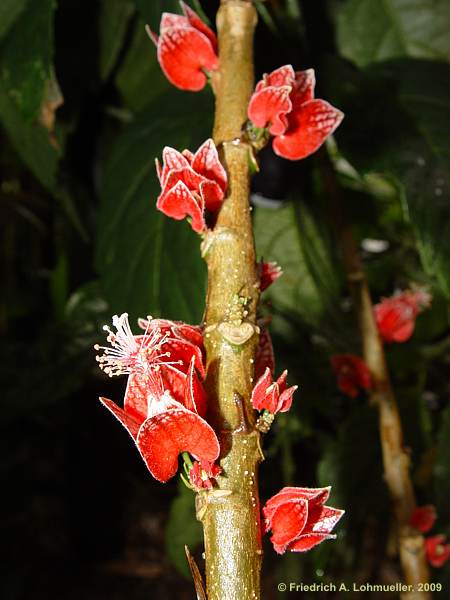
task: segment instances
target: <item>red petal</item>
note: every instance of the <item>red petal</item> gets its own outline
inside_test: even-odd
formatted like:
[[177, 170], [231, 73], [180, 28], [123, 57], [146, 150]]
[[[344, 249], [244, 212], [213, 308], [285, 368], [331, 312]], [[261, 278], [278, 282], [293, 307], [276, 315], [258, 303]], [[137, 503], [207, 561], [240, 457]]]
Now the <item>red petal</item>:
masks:
[[266, 368], [264, 374], [259, 378], [252, 391], [251, 402], [254, 409], [258, 410], [262, 410], [265, 408], [266, 392], [269, 387], [272, 383], [272, 375], [269, 368]]
[[189, 169], [190, 164], [186, 157], [181, 153], [175, 149], [167, 146], [163, 150], [162, 156], [163, 158], [163, 167], [160, 174], [160, 181], [162, 188], [165, 185], [169, 172], [173, 170]]
[[294, 392], [298, 389], [298, 386], [292, 386], [284, 391], [280, 396], [278, 403], [277, 412], [281, 412], [283, 413], [289, 411], [292, 405], [293, 397]]
[[262, 128], [270, 124], [269, 131], [272, 135], [279, 135], [285, 132], [288, 125], [288, 121], [286, 116], [292, 109], [292, 104], [289, 96], [292, 88], [288, 86], [278, 87], [271, 86], [265, 87], [254, 93], [251, 98], [248, 108], [248, 117], [256, 127]]
[[286, 369], [280, 376], [277, 380], [278, 388], [279, 386], [280, 393], [284, 392], [286, 389], [287, 373], [288, 373]]
[[195, 366], [202, 379], [205, 375], [205, 369], [203, 363], [203, 356], [200, 348], [190, 342], [179, 339], [171, 339], [163, 345], [163, 350], [170, 352], [169, 361], [182, 361], [182, 364], [178, 368], [183, 371], [183, 364], [187, 368], [193, 357], [195, 360]]
[[260, 82], [259, 81], [254, 91], [258, 91], [264, 87], [271, 86], [279, 87], [284, 86], [292, 86], [295, 81], [295, 73], [292, 65], [285, 65], [275, 70], [269, 74], [265, 74]]
[[217, 149], [212, 139], [208, 139], [198, 149], [193, 157], [191, 165], [194, 171], [202, 175], [208, 179], [217, 183], [224, 192], [227, 186], [227, 174], [219, 159]]
[[161, 365], [159, 371], [162, 377], [164, 389], [169, 391], [172, 397], [178, 402], [184, 405], [185, 390], [186, 382], [186, 374], [180, 370], [170, 365]]
[[259, 341], [256, 351], [255, 362], [255, 379], [258, 380], [264, 372], [267, 367], [270, 371], [273, 374], [275, 367], [275, 361], [273, 347], [269, 330], [265, 328], [260, 332]]
[[101, 402], [119, 421], [123, 425], [134, 440], [136, 440], [142, 421], [138, 420], [135, 416], [126, 412], [110, 400], [106, 398], [100, 397]]
[[279, 546], [286, 545], [291, 542], [299, 536], [303, 530], [307, 521], [308, 515], [308, 502], [302, 499], [296, 499], [285, 503], [276, 510], [273, 516], [271, 528], [273, 534], [271, 538], [272, 543]]
[[205, 181], [200, 184], [200, 193], [204, 202], [205, 206], [208, 210], [212, 212], [216, 212], [220, 207], [222, 203], [224, 197], [224, 193], [220, 187], [216, 182], [210, 181]]
[[301, 105], [299, 109], [291, 112], [289, 115], [289, 127], [287, 131], [284, 135], [277, 137], [273, 140], [273, 146], [275, 153], [282, 157], [292, 160], [298, 160], [307, 157], [318, 149], [326, 139], [338, 126], [342, 120], [343, 116], [342, 112], [336, 109], [324, 100], [312, 100]]
[[450, 558], [450, 545], [446, 543], [446, 536], [442, 535], [436, 535], [425, 539], [425, 553], [427, 558], [431, 565], [438, 568], [443, 566]]
[[195, 412], [202, 416], [206, 415], [207, 405], [207, 400], [205, 391], [195, 371], [195, 358], [192, 357], [187, 376], [185, 380], [184, 399], [184, 404], [186, 408]]
[[147, 390], [144, 379], [142, 376], [133, 373], [129, 375], [124, 400], [124, 410], [129, 414], [142, 423], [147, 417], [148, 406], [147, 403]]
[[316, 546], [322, 542], [329, 539], [335, 539], [337, 535], [331, 534], [327, 534], [315, 533], [313, 534], [308, 534], [302, 535], [296, 540], [290, 544], [287, 548], [289, 551], [296, 552], [304, 552], [309, 550]]
[[168, 191], [164, 191], [157, 200], [157, 208], [166, 215], [179, 221], [188, 215], [192, 217], [192, 229], [197, 232], [202, 232], [205, 228], [205, 224], [203, 214], [203, 207], [199, 204], [202, 200], [197, 201], [183, 181], [179, 181]]
[[292, 500], [303, 499], [316, 504], [323, 504], [328, 499], [331, 487], [319, 488], [310, 488], [290, 487], [288, 486], [283, 488], [275, 495], [267, 501], [263, 509], [263, 514], [266, 520], [270, 522], [276, 509], [284, 503]]
[[305, 532], [318, 533], [324, 533], [329, 534], [344, 514], [345, 510], [336, 509], [332, 507], [319, 505], [312, 507], [310, 506], [308, 521], [305, 527]]
[[316, 82], [314, 69], [308, 69], [308, 70], [296, 72], [294, 91], [292, 95], [292, 99], [294, 110], [298, 109], [300, 105], [314, 98], [314, 91]]
[[176, 28], [182, 28], [189, 27], [190, 24], [188, 18], [185, 16], [180, 15], [166, 12], [163, 12], [161, 17], [160, 26], [160, 33], [163, 34], [167, 29], [175, 27]]
[[205, 86], [207, 79], [202, 69], [210, 71], [218, 68], [218, 59], [209, 39], [202, 33], [192, 27], [185, 28], [171, 28], [160, 36], [158, 46], [158, 59], [164, 73], [171, 83], [180, 89], [192, 91], [199, 91]]
[[145, 421], [138, 434], [137, 445], [148, 468], [154, 477], [161, 482], [167, 482], [178, 470], [178, 456], [181, 452], [186, 451], [199, 460], [213, 462], [217, 459], [220, 450], [217, 438], [212, 428], [201, 417], [187, 410], [173, 409], [157, 415]]
[[200, 31], [207, 36], [211, 43], [214, 51], [217, 51], [217, 39], [215, 34], [201, 19], [194, 10], [187, 5], [182, 1], [180, 1], [180, 5], [184, 14], [187, 18], [191, 26], [195, 28]]

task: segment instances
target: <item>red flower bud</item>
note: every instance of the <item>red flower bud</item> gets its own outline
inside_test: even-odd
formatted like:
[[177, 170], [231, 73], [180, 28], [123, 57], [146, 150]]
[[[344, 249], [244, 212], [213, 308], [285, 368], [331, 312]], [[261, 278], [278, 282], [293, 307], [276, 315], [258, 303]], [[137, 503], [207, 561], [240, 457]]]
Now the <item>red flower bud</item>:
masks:
[[315, 76], [313, 70], [294, 72], [292, 65], [286, 65], [263, 77], [257, 85], [249, 103], [248, 112], [249, 119], [258, 128], [267, 128], [274, 137], [273, 146], [275, 153], [282, 157], [292, 160], [296, 160], [304, 158], [315, 152], [334, 131], [342, 121], [343, 113], [332, 106], [324, 100], [314, 99]]
[[272, 531], [271, 541], [277, 553], [282, 554], [287, 550], [295, 552], [302, 552], [310, 549], [327, 539], [333, 539], [337, 537], [331, 532], [344, 513], [344, 511], [323, 505], [329, 496], [330, 488], [307, 488], [285, 487], [265, 504], [263, 511], [265, 531]]
[[265, 290], [281, 276], [283, 272], [280, 266], [275, 262], [264, 262], [262, 261], [258, 264], [258, 268], [260, 280], [260, 290], [261, 292]]
[[252, 406], [258, 411], [266, 410], [273, 414], [280, 412], [287, 412], [290, 408], [292, 404], [292, 397], [298, 386], [293, 386], [286, 389], [287, 370], [283, 372], [276, 382], [273, 383], [272, 374], [269, 368], [266, 368], [265, 372], [258, 380], [253, 389], [251, 398]]
[[215, 479], [220, 473], [221, 469], [218, 465], [204, 461], [195, 461], [189, 472], [189, 481], [196, 490], [205, 489], [212, 489], [213, 485], [211, 479]]
[[337, 378], [338, 387], [341, 392], [352, 398], [356, 397], [361, 389], [367, 390], [371, 388], [371, 376], [366, 364], [362, 359], [355, 355], [351, 354], [344, 354], [342, 355], [334, 355], [331, 359], [331, 364]]
[[218, 68], [217, 45], [216, 35], [200, 18], [194, 11], [183, 2], [180, 2], [184, 16], [167, 13], [163, 13], [160, 25], [160, 33], [159, 37], [147, 27], [148, 34], [157, 47], [158, 60], [165, 75], [172, 84], [183, 90], [198, 91], [204, 87], [207, 81], [204, 71], [213, 71]]
[[391, 298], [383, 298], [379, 304], [375, 305], [374, 309], [376, 322], [380, 333], [384, 341], [389, 342], [397, 342], [401, 343], [409, 340], [413, 333], [417, 316], [425, 309], [428, 308], [431, 302], [431, 296], [428, 292], [419, 289], [417, 290], [408, 290], [394, 294]]

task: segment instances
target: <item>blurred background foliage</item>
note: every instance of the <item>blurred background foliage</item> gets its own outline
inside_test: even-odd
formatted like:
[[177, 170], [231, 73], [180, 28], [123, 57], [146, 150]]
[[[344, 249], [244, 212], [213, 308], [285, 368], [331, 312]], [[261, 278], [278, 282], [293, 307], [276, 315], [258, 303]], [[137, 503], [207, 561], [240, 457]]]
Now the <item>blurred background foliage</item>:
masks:
[[[149, 314], [199, 323], [204, 309], [205, 272], [196, 237], [185, 222], [170, 221], [154, 209], [158, 188], [153, 162], [165, 145], [194, 149], [211, 131], [214, 99], [209, 91], [194, 95], [173, 90], [160, 72], [153, 47], [143, 30], [146, 22], [157, 31], [161, 11], [179, 11], [173, 0], [2, 0], [0, 7], [0, 150], [2, 219], [0, 312], [2, 393], [1, 464], [5, 505], [0, 521], [8, 568], [0, 583], [2, 599], [54, 599], [193, 598], [182, 549], [186, 541], [201, 560], [201, 530], [193, 518], [193, 497], [174, 482], [162, 487], [150, 478], [126, 435], [103, 411], [95, 399], [100, 394], [120, 400], [125, 382], [106, 379], [96, 370], [92, 345], [102, 338], [101, 327], [114, 313], [128, 311], [132, 319]], [[449, 194], [450, 128], [450, 4], [445, 0], [256, 0], [260, 20], [255, 43], [257, 76], [282, 64], [316, 68], [319, 94], [347, 113], [332, 147], [348, 212], [364, 258], [374, 300], [414, 282], [429, 286], [434, 298], [432, 308], [420, 317], [410, 342], [387, 348], [389, 364], [399, 400], [419, 503], [436, 503], [439, 518], [434, 532], [450, 534], [450, 388], [449, 379], [450, 211]], [[295, 164], [280, 160], [267, 148], [261, 154], [261, 169], [254, 181], [254, 224], [259, 256], [281, 263], [285, 276], [268, 291], [261, 312], [271, 316], [279, 369], [289, 367], [290, 381], [301, 384], [293, 412], [280, 418], [266, 440], [267, 460], [261, 468], [261, 493], [264, 500], [285, 484], [333, 485], [332, 504], [348, 510], [334, 543], [325, 544], [305, 556], [276, 557], [267, 544], [264, 583], [266, 600], [278, 597], [277, 581], [372, 581], [378, 583], [399, 580], [398, 563], [392, 548], [392, 524], [381, 470], [376, 415], [363, 396], [351, 401], [338, 393], [328, 360], [334, 352], [359, 352], [359, 342], [332, 226], [333, 207], [323, 188], [320, 155]], [[195, 0], [191, 5], [213, 21], [218, 2]], [[432, 573], [450, 589], [450, 566]]]

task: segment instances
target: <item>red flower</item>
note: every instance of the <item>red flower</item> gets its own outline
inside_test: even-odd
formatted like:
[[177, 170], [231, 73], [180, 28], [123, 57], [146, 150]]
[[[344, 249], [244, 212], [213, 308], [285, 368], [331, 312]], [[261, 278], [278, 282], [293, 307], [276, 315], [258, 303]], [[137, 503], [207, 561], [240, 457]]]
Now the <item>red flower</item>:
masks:
[[446, 536], [442, 535], [436, 535], [425, 539], [425, 551], [426, 557], [430, 564], [435, 567], [441, 567], [450, 559], [450, 544], [446, 543]]
[[191, 226], [194, 231], [201, 232], [205, 229], [205, 209], [212, 212], [217, 211], [220, 207], [224, 197], [227, 184], [227, 174], [219, 160], [217, 150], [212, 139], [207, 139], [194, 154], [187, 149], [181, 153], [171, 147], [165, 147], [163, 151], [163, 166], [156, 160], [157, 175], [161, 184], [162, 190], [157, 202], [157, 208], [169, 217], [180, 220], [188, 216], [192, 218]]
[[408, 290], [396, 293], [391, 298], [382, 298], [382, 301], [374, 307], [376, 322], [380, 333], [385, 342], [404, 342], [410, 339], [414, 330], [416, 318], [420, 312], [429, 307], [431, 300], [431, 295], [423, 290], [420, 289], [416, 290]]
[[413, 512], [410, 519], [410, 525], [418, 530], [423, 533], [426, 533], [431, 530], [436, 520], [436, 508], [432, 505], [425, 505], [420, 507], [416, 507]]
[[[193, 340], [198, 334], [196, 328], [168, 321], [148, 320], [146, 327], [146, 333], [142, 336], [134, 336], [129, 326], [127, 314], [112, 319], [117, 331], [113, 332], [106, 327], [111, 348], [103, 347], [104, 355], [97, 358], [102, 369], [110, 375], [129, 374], [123, 409], [104, 397], [100, 400], [126, 428], [135, 442], [149, 470], [156, 479], [165, 482], [176, 473], [178, 466], [178, 455], [185, 450], [200, 460], [214, 462], [219, 455], [219, 443], [213, 430], [200, 415], [206, 413], [206, 399], [203, 387], [197, 375], [196, 365], [201, 358], [193, 349], [197, 347], [180, 333], [191, 335]], [[188, 366], [183, 362], [188, 358], [191, 352]]]
[[263, 511], [265, 531], [272, 530], [271, 541], [277, 553], [282, 554], [287, 550], [295, 552], [301, 552], [309, 550], [326, 539], [333, 539], [337, 536], [330, 533], [345, 511], [323, 505], [329, 496], [330, 488], [307, 488], [285, 487], [265, 504]]
[[220, 473], [221, 469], [218, 465], [204, 461], [195, 461], [189, 472], [189, 481], [196, 490], [205, 489], [212, 489], [213, 485], [211, 479], [215, 479]]
[[260, 280], [260, 290], [261, 292], [265, 290], [281, 276], [283, 272], [280, 266], [275, 262], [265, 262], [261, 261], [258, 265], [258, 269]]
[[293, 386], [286, 389], [287, 370], [285, 370], [275, 383], [273, 380], [271, 371], [268, 366], [263, 375], [259, 378], [252, 391], [251, 401], [254, 408], [259, 411], [266, 410], [273, 414], [280, 412], [287, 412], [290, 408], [292, 404], [292, 397], [298, 386]]
[[184, 16], [168, 13], [163, 13], [160, 25], [160, 37], [152, 32], [147, 25], [147, 31], [150, 37], [157, 47], [158, 60], [165, 75], [172, 84], [181, 89], [192, 91], [200, 91], [205, 85], [208, 79], [204, 73], [218, 69], [217, 44], [216, 35], [200, 18], [192, 9], [183, 2], [180, 3]]
[[286, 65], [263, 77], [256, 87], [248, 108], [248, 117], [257, 128], [267, 128], [274, 137], [273, 148], [276, 154], [287, 159], [296, 160], [307, 157], [319, 148], [329, 135], [333, 133], [343, 119], [343, 113], [335, 108], [326, 101], [314, 98], [315, 77], [313, 69], [295, 72], [291, 65]]
[[331, 359], [331, 364], [337, 378], [338, 387], [341, 392], [352, 398], [356, 397], [361, 389], [367, 390], [371, 388], [371, 378], [370, 373], [366, 364], [362, 359], [355, 355], [351, 354], [345, 354], [341, 355], [334, 355]]

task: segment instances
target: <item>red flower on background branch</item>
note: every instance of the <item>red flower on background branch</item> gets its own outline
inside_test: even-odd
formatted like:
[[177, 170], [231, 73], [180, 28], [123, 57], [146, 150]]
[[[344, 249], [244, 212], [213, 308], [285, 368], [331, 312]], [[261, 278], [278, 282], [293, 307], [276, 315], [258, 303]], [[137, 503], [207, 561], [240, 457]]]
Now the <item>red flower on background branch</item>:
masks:
[[427, 559], [431, 565], [438, 568], [443, 566], [450, 558], [450, 546], [447, 542], [446, 536], [442, 535], [436, 535], [425, 539], [425, 553]]
[[277, 553], [282, 554], [287, 550], [294, 552], [303, 552], [308, 550], [328, 539], [333, 539], [337, 537], [331, 532], [345, 511], [324, 505], [329, 496], [330, 488], [309, 488], [285, 487], [277, 494], [267, 501], [263, 509], [265, 531], [272, 531], [271, 541]]
[[191, 225], [193, 230], [200, 233], [206, 229], [205, 211], [216, 212], [222, 204], [227, 186], [227, 174], [219, 159], [216, 147], [212, 139], [207, 139], [195, 153], [185, 150], [181, 152], [166, 146], [163, 151], [163, 166], [156, 160], [157, 173], [162, 189], [157, 201], [157, 208], [166, 215], [180, 221], [188, 215], [191, 219]]
[[161, 67], [168, 80], [175, 86], [181, 89], [191, 91], [199, 91], [206, 85], [209, 72], [217, 70], [219, 66], [217, 54], [217, 39], [215, 34], [200, 18], [192, 9], [183, 2], [179, 2], [184, 15], [168, 13], [163, 13], [160, 24], [160, 37], [147, 26], [147, 32], [157, 48], [157, 56]]
[[133, 336], [126, 313], [113, 319], [115, 333], [107, 327], [109, 347], [95, 347], [104, 351], [103, 355], [97, 357], [100, 367], [109, 375], [129, 374], [123, 409], [107, 398], [99, 399], [125, 427], [135, 442], [151, 474], [158, 480], [164, 482], [171, 478], [178, 471], [178, 455], [185, 450], [199, 460], [213, 463], [219, 455], [219, 444], [215, 432], [200, 415], [206, 413], [206, 397], [197, 373], [196, 364], [200, 364], [202, 373], [204, 369], [201, 359], [201, 350], [193, 341], [199, 338], [196, 328], [164, 320], [147, 321], [145, 335]]
[[410, 339], [414, 331], [417, 316], [431, 304], [431, 295], [426, 291], [421, 289], [399, 292], [388, 298], [382, 298], [381, 302], [374, 306], [375, 317], [378, 329], [384, 341], [389, 342], [405, 342]]
[[272, 145], [275, 153], [282, 157], [292, 160], [297, 160], [307, 157], [319, 148], [329, 135], [333, 133], [343, 119], [343, 113], [324, 100], [314, 99], [315, 77], [313, 69], [294, 72], [292, 65], [285, 65], [266, 75], [257, 85], [248, 107], [248, 117], [255, 127], [267, 129], [274, 138]]
[[436, 512], [435, 506], [430, 504], [418, 507], [416, 507], [411, 516], [410, 521], [410, 525], [418, 530], [423, 533], [429, 532], [433, 527], [437, 517]]
[[371, 376], [368, 368], [365, 362], [358, 356], [352, 354], [332, 355], [331, 362], [332, 367], [337, 379], [337, 384], [340, 391], [348, 396], [353, 398], [357, 396], [361, 389], [368, 390], [371, 388]]

